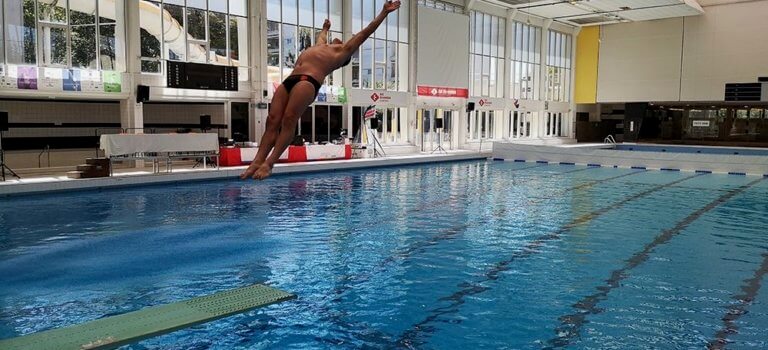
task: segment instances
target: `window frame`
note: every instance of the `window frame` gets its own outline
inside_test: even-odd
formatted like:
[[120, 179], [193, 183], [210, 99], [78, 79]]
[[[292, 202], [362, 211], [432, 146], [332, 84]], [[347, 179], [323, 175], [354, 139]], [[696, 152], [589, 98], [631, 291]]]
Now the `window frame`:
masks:
[[[163, 0], [141, 0], [160, 5], [161, 34], [159, 40], [161, 45], [159, 58], [139, 56], [142, 63], [141, 74], [164, 74], [163, 62], [171, 60], [182, 62], [190, 62], [238, 67], [241, 75], [240, 80], [245, 80], [249, 77], [250, 59], [250, 33], [248, 26], [250, 20], [249, 16], [244, 16], [233, 13], [230, 0], [207, 0], [205, 8], [193, 7], [188, 6], [187, 1], [183, 1], [184, 5], [180, 5], [176, 3], [167, 3]], [[181, 24], [184, 35], [184, 53], [183, 59], [178, 60], [170, 58], [168, 46], [164, 39], [166, 24], [166, 6], [181, 7], [183, 19]], [[210, 18], [214, 15], [224, 15], [224, 33], [226, 44], [225, 55], [221, 56], [222, 62], [212, 58], [211, 45], [211, 37]], [[247, 45], [243, 49], [238, 42], [238, 60], [232, 59], [232, 28], [231, 24], [233, 20], [237, 21], [245, 19], [246, 27], [243, 34], [247, 36], [244, 41]], [[205, 39], [193, 38], [189, 32], [189, 11], [203, 11]], [[204, 60], [191, 60], [190, 55], [190, 49], [194, 44], [203, 47]], [[225, 1], [227, 12], [212, 11], [209, 4], [213, 1]], [[143, 70], [143, 62], [160, 62], [160, 67], [156, 73]], [[249, 2], [245, 2], [245, 12], [248, 13]], [[138, 31], [142, 30], [140, 25]]]

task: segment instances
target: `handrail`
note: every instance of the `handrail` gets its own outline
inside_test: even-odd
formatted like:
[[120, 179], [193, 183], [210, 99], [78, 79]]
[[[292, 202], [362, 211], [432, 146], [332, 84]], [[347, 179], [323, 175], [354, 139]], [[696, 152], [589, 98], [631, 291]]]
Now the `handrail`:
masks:
[[615, 137], [614, 139], [613, 135], [609, 135], [604, 139], [604, 143], [608, 144], [612, 144], [614, 145], [616, 144]]
[[38, 157], [38, 168], [42, 168], [41, 159], [43, 155], [43, 154], [47, 153], [47, 167], [50, 167], [50, 146], [48, 145], [46, 145], [39, 154]]

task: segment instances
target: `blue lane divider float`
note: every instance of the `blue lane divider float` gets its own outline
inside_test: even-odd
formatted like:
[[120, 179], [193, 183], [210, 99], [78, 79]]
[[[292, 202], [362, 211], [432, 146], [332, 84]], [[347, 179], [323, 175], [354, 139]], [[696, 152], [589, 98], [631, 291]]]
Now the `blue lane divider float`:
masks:
[[[659, 171], [680, 172], [683, 171], [678, 168], [660, 168]], [[706, 174], [712, 174], [713, 172], [711, 170], [695, 170], [695, 173]], [[744, 172], [728, 172], [729, 175], [745, 176], [748, 175]], [[631, 166], [631, 169], [640, 170], [647, 170], [647, 167], [643, 166]], [[603, 167], [603, 164], [592, 163], [588, 163], [587, 166], [590, 167]], [[576, 165], [576, 162], [558, 162], [559, 165]], [[537, 160], [536, 163], [541, 164], [550, 164], [550, 161], [541, 160]], [[522, 159], [515, 159], [514, 162], [519, 163], [524, 163], [528, 161]], [[502, 158], [493, 158], [494, 161], [506, 161], [506, 159]], [[612, 168], [619, 168], [619, 165], [613, 165]], [[765, 174], [762, 176], [768, 178], [768, 174]]]

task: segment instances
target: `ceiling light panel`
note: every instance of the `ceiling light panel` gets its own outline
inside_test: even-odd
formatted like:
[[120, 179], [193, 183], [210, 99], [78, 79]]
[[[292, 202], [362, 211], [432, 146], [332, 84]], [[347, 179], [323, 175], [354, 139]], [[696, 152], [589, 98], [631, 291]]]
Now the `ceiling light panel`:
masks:
[[599, 11], [604, 12], [622, 11], [623, 8], [637, 9], [684, 4], [684, 0], [591, 0], [584, 4]]
[[621, 16], [633, 21], [640, 21], [660, 19], [678, 17], [699, 15], [701, 14], [698, 10], [686, 5], [678, 5], [674, 6], [670, 6], [646, 9], [625, 11], [621, 12]]
[[551, 5], [546, 6], [534, 7], [526, 9], [520, 10], [536, 16], [547, 18], [556, 18], [570, 16], [577, 16], [590, 14], [591, 12], [578, 7], [572, 5], [568, 3], [561, 3], [557, 4]]

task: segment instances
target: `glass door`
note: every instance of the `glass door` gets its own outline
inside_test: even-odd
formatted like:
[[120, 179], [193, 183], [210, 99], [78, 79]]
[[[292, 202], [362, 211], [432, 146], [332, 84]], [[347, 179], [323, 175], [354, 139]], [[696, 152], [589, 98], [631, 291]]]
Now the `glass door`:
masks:
[[509, 139], [525, 138], [530, 137], [531, 125], [531, 112], [517, 111], [511, 111], [509, 115], [510, 119], [508, 125], [507, 134]]
[[250, 138], [249, 108], [249, 102], [232, 102], [230, 105], [231, 112], [230, 113], [231, 122], [232, 138], [235, 142], [247, 142]]
[[563, 137], [563, 130], [562, 126], [563, 118], [563, 113], [546, 113], [545, 135], [549, 137]]
[[457, 121], [458, 111], [439, 108], [429, 108], [417, 110], [421, 140], [421, 152], [432, 152], [441, 148], [445, 150], [452, 150], [455, 146], [454, 144], [456, 139], [455, 134], [456, 129], [454, 123]]

